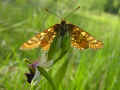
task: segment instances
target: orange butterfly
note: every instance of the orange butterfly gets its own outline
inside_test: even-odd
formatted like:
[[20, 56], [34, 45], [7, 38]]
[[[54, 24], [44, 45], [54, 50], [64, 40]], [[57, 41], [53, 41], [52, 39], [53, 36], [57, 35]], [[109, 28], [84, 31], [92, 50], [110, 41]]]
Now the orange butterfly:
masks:
[[55, 37], [57, 37], [58, 34], [62, 36], [63, 36], [67, 33], [65, 32], [69, 32], [71, 37], [71, 45], [76, 48], [79, 48], [81, 50], [85, 49], [90, 48], [96, 49], [101, 48], [103, 47], [103, 43], [101, 41], [97, 40], [87, 32], [83, 31], [82, 29], [75, 25], [71, 24], [67, 24], [65, 20], [62, 20], [60, 24], [56, 24], [49, 28], [43, 32], [41, 32], [37, 34], [29, 40], [23, 44], [23, 45], [19, 48], [23, 50], [28, 49], [36, 48], [40, 47], [44, 50], [48, 50]]

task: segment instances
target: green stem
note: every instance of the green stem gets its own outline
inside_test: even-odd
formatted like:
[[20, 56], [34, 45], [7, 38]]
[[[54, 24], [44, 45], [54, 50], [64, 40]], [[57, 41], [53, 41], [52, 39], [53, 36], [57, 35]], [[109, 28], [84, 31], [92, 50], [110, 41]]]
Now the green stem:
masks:
[[52, 79], [48, 73], [47, 74], [47, 70], [46, 72], [42, 67], [38, 66], [40, 67], [37, 67], [41, 74], [48, 80], [51, 85], [53, 89], [53, 90], [57, 90], [55, 85]]

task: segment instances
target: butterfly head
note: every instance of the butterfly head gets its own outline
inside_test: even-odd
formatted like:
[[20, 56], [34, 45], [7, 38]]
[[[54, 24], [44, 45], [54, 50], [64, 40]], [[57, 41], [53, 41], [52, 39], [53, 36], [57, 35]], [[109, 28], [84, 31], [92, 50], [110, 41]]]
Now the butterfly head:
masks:
[[64, 19], [61, 21], [61, 25], [65, 25], [66, 23], [66, 21]]

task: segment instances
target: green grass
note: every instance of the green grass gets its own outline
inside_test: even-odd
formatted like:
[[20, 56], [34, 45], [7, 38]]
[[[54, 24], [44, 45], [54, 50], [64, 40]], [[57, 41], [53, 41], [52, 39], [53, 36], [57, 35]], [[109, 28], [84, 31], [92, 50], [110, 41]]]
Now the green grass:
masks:
[[[77, 49], [73, 49], [72, 53], [73, 55], [69, 58], [67, 58], [67, 55], [60, 60], [53, 66], [50, 69], [48, 73], [51, 77], [55, 84], [56, 82], [57, 90], [120, 90], [119, 84], [120, 82], [120, 69], [119, 71], [120, 65], [120, 48], [119, 50], [120, 41], [119, 43], [120, 37], [120, 17], [115, 15], [107, 14], [102, 11], [98, 12], [100, 10], [89, 10], [90, 6], [81, 0], [76, 6], [72, 5], [74, 9], [79, 3], [81, 7], [79, 11], [73, 12], [73, 16], [67, 17], [66, 21], [77, 25], [94, 36], [99, 40], [102, 40], [104, 43], [104, 48], [97, 50], [93, 50], [89, 49], [82, 51]], [[52, 90], [50, 83], [42, 76], [40, 76], [41, 80], [38, 84], [32, 87], [31, 85], [27, 83], [24, 73], [29, 71], [27, 65], [24, 61], [25, 58], [29, 58], [32, 61], [37, 60], [39, 56], [41, 57], [44, 52], [40, 49], [36, 49], [29, 51], [23, 51], [19, 50], [19, 48], [23, 42], [29, 39], [33, 36], [38, 32], [43, 31], [50, 26], [60, 22], [60, 19], [51, 14], [48, 13], [43, 10], [44, 7], [48, 7], [51, 10], [56, 13], [61, 8], [65, 8], [65, 15], [69, 13], [70, 4], [69, 2], [67, 7], [65, 4], [69, 1], [67, 0], [61, 3], [60, 1], [54, 2], [50, 0], [47, 2], [43, 2], [39, 1], [39, 3], [33, 2], [29, 2], [22, 0], [18, 0], [11, 2], [1, 2], [0, 5], [0, 61], [0, 90], [37, 90]], [[54, 6], [49, 5], [53, 3]], [[57, 53], [55, 52], [56, 57]]]

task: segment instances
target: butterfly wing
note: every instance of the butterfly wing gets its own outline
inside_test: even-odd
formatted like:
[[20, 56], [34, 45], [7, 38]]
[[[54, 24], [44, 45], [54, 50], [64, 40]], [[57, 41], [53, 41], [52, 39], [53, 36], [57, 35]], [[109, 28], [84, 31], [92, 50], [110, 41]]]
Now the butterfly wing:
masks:
[[81, 50], [89, 48], [97, 49], [98, 48], [102, 48], [103, 47], [103, 43], [101, 41], [97, 40], [87, 32], [84, 31], [77, 26], [70, 24], [69, 24], [71, 28], [71, 33], [70, 31], [71, 35], [71, 42], [73, 47], [78, 48]]
[[55, 30], [58, 25], [59, 24], [55, 24], [55, 25], [51, 27], [43, 32], [41, 32], [37, 34], [29, 40], [23, 44], [20, 48], [22, 50], [28, 50], [29, 49], [41, 47], [43, 50], [48, 50], [53, 40], [56, 35], [56, 34]]

